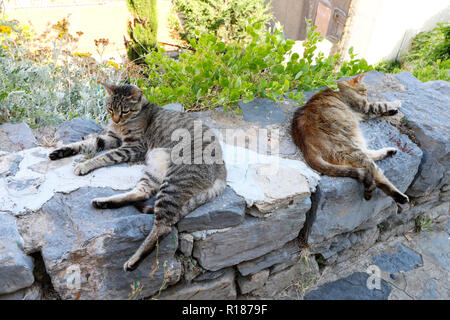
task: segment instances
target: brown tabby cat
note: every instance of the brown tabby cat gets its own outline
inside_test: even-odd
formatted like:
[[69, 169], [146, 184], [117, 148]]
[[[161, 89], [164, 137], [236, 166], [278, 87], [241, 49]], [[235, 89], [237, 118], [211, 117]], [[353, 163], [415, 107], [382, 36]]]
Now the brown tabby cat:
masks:
[[[222, 151], [217, 139], [202, 123], [198, 128], [194, 124], [194, 118], [185, 113], [166, 110], [152, 104], [142, 96], [142, 91], [135, 86], [127, 85], [119, 86], [103, 84], [109, 94], [105, 104], [112, 119], [103, 134], [95, 134], [85, 137], [83, 141], [69, 144], [49, 153], [49, 159], [54, 160], [85, 152], [94, 153], [107, 149], [111, 150], [77, 165], [74, 170], [76, 175], [85, 175], [98, 168], [120, 163], [145, 160], [147, 166], [143, 176], [135, 188], [128, 192], [110, 197], [93, 199], [91, 204], [97, 208], [115, 208], [134, 203], [140, 203], [156, 195], [155, 208], [144, 208], [146, 213], [151, 212], [155, 214], [154, 224], [150, 233], [136, 252], [124, 265], [124, 270], [133, 271], [143, 259], [150, 254], [158, 238], [170, 233], [172, 226], [197, 207], [209, 201], [223, 192], [226, 186], [226, 170], [222, 158]], [[189, 152], [183, 155], [185, 161], [175, 161], [171, 150], [180, 142], [172, 140], [172, 133], [180, 128], [190, 135], [187, 144]], [[212, 150], [213, 162], [204, 160], [202, 153], [195, 152], [194, 147], [202, 150]], [[205, 134], [209, 134], [210, 139], [204, 139]]]
[[409, 201], [408, 197], [397, 189], [384, 175], [374, 162], [395, 154], [398, 150], [394, 148], [385, 148], [378, 150], [368, 150], [363, 136], [359, 127], [359, 121], [363, 118], [371, 118], [379, 116], [392, 115], [397, 114], [401, 102], [368, 102], [366, 86], [362, 83], [365, 73], [350, 80], [338, 81], [339, 92], [327, 89], [313, 96], [304, 107], [299, 108], [294, 114], [291, 131], [294, 142], [301, 150], [307, 163], [314, 169], [323, 174], [335, 177], [351, 177], [357, 179], [365, 185], [364, 199], [370, 200], [374, 191], [377, 187], [397, 202], [403, 204]]

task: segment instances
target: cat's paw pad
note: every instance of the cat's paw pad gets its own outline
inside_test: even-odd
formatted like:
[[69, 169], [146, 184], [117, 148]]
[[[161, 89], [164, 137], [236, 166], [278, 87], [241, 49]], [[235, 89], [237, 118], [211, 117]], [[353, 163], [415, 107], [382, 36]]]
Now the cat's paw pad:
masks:
[[133, 271], [138, 267], [138, 263], [139, 259], [138, 257], [132, 256], [123, 266], [124, 271], [129, 272]]
[[105, 209], [109, 208], [107, 199], [105, 198], [96, 198], [91, 201], [92, 206], [97, 209]]
[[394, 155], [399, 151], [395, 148], [387, 148], [386, 151], [386, 156], [389, 157]]
[[389, 116], [393, 116], [393, 115], [397, 114], [402, 104], [400, 100], [396, 100], [398, 101], [390, 102], [387, 109], [387, 110], [385, 114]]
[[50, 160], [56, 160], [74, 155], [76, 152], [71, 148], [67, 147], [64, 147], [57, 149], [52, 152], [48, 155]]
[[404, 204], [408, 202], [409, 202], [409, 197], [406, 195], [399, 192], [397, 193], [395, 193], [393, 197], [396, 202], [400, 204]]
[[91, 170], [88, 166], [83, 163], [79, 163], [74, 169], [74, 174], [78, 176], [82, 176], [88, 174]]

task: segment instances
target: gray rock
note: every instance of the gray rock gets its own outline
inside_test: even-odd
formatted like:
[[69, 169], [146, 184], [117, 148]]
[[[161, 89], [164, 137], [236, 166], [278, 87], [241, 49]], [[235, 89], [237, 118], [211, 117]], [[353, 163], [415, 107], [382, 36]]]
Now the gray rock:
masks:
[[433, 233], [425, 232], [420, 235], [419, 243], [419, 247], [422, 253], [431, 259], [435, 264], [441, 266], [444, 270], [450, 271], [450, 254], [449, 236], [442, 232], [435, 232]]
[[[393, 200], [378, 189], [373, 195], [372, 199], [368, 201], [363, 199], [364, 186], [355, 179], [347, 178], [337, 178], [326, 176], [322, 176], [319, 186], [322, 192], [322, 196], [318, 203], [317, 218], [312, 228], [309, 240], [311, 244], [321, 242], [336, 235], [354, 230], [366, 222], [369, 226], [376, 220], [381, 211], [391, 206]], [[392, 157], [376, 163], [383, 171], [386, 176], [400, 191], [404, 192], [412, 182], [418, 169], [422, 155], [421, 151], [405, 134], [400, 134], [396, 128], [382, 120], [374, 120], [361, 123], [361, 127], [370, 149], [379, 149], [385, 147], [396, 147], [399, 151]]]
[[211, 234], [206, 236], [205, 239], [195, 241], [193, 255], [198, 261], [203, 268], [213, 271], [237, 264], [241, 262], [254, 259], [281, 247], [286, 243], [297, 237], [305, 221], [305, 213], [309, 210], [311, 203], [309, 198], [305, 201], [286, 209], [280, 210], [268, 217], [263, 219], [247, 217], [243, 224], [225, 231]]
[[450, 114], [449, 110], [450, 106], [450, 98], [429, 86], [424, 84], [408, 72], [403, 72], [395, 75], [395, 77], [407, 90], [403, 92], [388, 92], [385, 95], [388, 100], [402, 100], [402, 106], [400, 110], [405, 116], [407, 120], [407, 127], [412, 130], [424, 154], [417, 176], [408, 190], [408, 195], [416, 197], [426, 195], [433, 191], [450, 182]]
[[165, 285], [169, 285], [179, 281], [181, 274], [181, 266], [174, 256], [178, 243], [177, 231], [175, 230], [159, 242], [159, 248], [154, 250], [134, 272], [123, 272], [122, 265], [136, 250], [150, 231], [153, 224], [153, 215], [140, 214], [133, 206], [110, 210], [96, 210], [90, 205], [90, 200], [96, 197], [103, 197], [118, 193], [110, 189], [92, 188], [82, 188], [69, 194], [56, 193], [42, 208], [39, 212], [21, 219], [21, 229], [26, 247], [30, 250], [40, 248], [47, 272], [51, 278], [55, 289], [63, 299], [127, 299], [131, 291], [130, 285], [134, 283], [142, 286], [142, 298], [152, 295]]
[[424, 83], [425, 85], [430, 87], [438, 91], [442, 94], [450, 98], [450, 82], [441, 80], [436, 80], [432, 81], [429, 81]]
[[254, 290], [257, 289], [261, 288], [266, 282], [269, 277], [270, 271], [266, 269], [245, 277], [240, 276], [237, 280], [240, 290], [240, 294], [245, 294], [249, 293]]
[[378, 256], [373, 256], [373, 261], [381, 270], [392, 273], [397, 273], [401, 271], [409, 271], [417, 268], [423, 264], [423, 260], [418, 253], [400, 244], [397, 247], [397, 252], [393, 254], [389, 253], [382, 253]]
[[240, 224], [244, 221], [245, 209], [245, 200], [234, 192], [231, 188], [227, 187], [225, 191], [222, 195], [203, 205], [195, 210], [178, 222], [178, 230], [181, 232], [189, 232], [212, 229], [220, 229], [235, 226]]
[[306, 287], [319, 278], [319, 268], [317, 263], [313, 257], [310, 257], [306, 260], [302, 259], [295, 264], [287, 269], [276, 273], [271, 273], [269, 279], [265, 282], [264, 286], [251, 292], [252, 295], [271, 299], [282, 291], [294, 285], [301, 287]]
[[23, 157], [17, 154], [9, 154], [5, 155], [1, 155], [0, 158], [0, 176], [5, 177], [13, 176], [18, 172], [20, 163], [23, 159]]
[[35, 284], [31, 285], [33, 286], [23, 289], [21, 289], [13, 293], [6, 294], [4, 295], [0, 295], [0, 300], [42, 300], [43, 298], [43, 294], [42, 289], [39, 285]]
[[18, 231], [15, 218], [8, 214], [0, 212], [0, 294], [5, 294], [12, 293], [21, 289], [28, 287], [33, 284], [34, 280], [33, 271], [34, 266], [32, 258], [25, 255], [23, 251], [23, 240]]
[[258, 98], [248, 103], [239, 102], [239, 105], [242, 111], [243, 116], [245, 121], [252, 122], [256, 122], [260, 124], [260, 126], [264, 127], [268, 125], [279, 123], [283, 123], [286, 119], [286, 117], [282, 109], [275, 102], [268, 99]]
[[193, 244], [194, 240], [193, 236], [190, 234], [181, 233], [179, 239], [179, 249], [184, 256], [191, 256], [193, 248]]
[[163, 300], [232, 300], [236, 298], [236, 288], [234, 278], [234, 273], [233, 269], [228, 269], [222, 276], [213, 280], [196, 282], [188, 284], [179, 284], [169, 288], [161, 293], [161, 295], [154, 297]]
[[162, 106], [162, 108], [167, 110], [174, 111], [183, 112], [184, 110], [183, 105], [180, 103], [173, 103], [169, 104]]
[[69, 121], [64, 122], [58, 127], [55, 135], [57, 140], [62, 140], [63, 143], [66, 144], [74, 142], [81, 141], [84, 136], [95, 133], [99, 133], [102, 129], [100, 125], [93, 120], [82, 119], [80, 118], [76, 118]]
[[392, 289], [392, 287], [385, 281], [381, 279], [381, 290], [374, 289], [372, 290], [367, 288], [367, 281], [369, 274], [357, 272], [345, 278], [342, 278], [332, 282], [327, 283], [314, 290], [307, 293], [304, 297], [305, 300], [387, 300]]
[[217, 271], [207, 271], [200, 275], [195, 278], [194, 281], [203, 281], [216, 279], [220, 277], [230, 270], [227, 267], [226, 269], [222, 269]]
[[241, 275], [245, 276], [256, 273], [263, 269], [268, 268], [276, 264], [281, 263], [287, 261], [296, 253], [300, 252], [300, 249], [295, 240], [288, 243], [280, 249], [273, 251], [261, 257], [248, 261], [243, 262], [237, 265], [237, 269], [238, 269]]
[[9, 140], [14, 144], [18, 145], [22, 149], [27, 149], [35, 147], [39, 144], [38, 143], [30, 128], [26, 123], [22, 122], [22, 123], [13, 124], [9, 123], [5, 123], [0, 126], [0, 130], [4, 130], [7, 134]]

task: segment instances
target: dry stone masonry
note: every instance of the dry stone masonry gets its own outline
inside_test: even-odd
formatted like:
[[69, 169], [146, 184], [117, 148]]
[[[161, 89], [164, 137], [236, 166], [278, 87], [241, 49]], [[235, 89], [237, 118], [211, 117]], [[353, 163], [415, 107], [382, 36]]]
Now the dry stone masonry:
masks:
[[[48, 290], [61, 299], [125, 299], [130, 298], [193, 299], [281, 298], [285, 289], [295, 287], [303, 293], [298, 298], [312, 299], [355, 298], [380, 299], [400, 299], [413, 294], [402, 291], [386, 277], [378, 291], [368, 291], [366, 265], [351, 262], [344, 275], [321, 278], [319, 267], [348, 263], [373, 251], [375, 256], [367, 259], [388, 275], [398, 272], [420, 272], [416, 269], [429, 261], [435, 268], [450, 271], [448, 234], [450, 221], [437, 238], [424, 238], [420, 244], [420, 255], [402, 242], [394, 241], [388, 251], [379, 248], [381, 241], [387, 241], [412, 229], [418, 217], [426, 216], [436, 221], [448, 221], [450, 200], [450, 84], [442, 81], [422, 83], [407, 72], [393, 76], [373, 71], [365, 77], [371, 99], [402, 100], [401, 114], [395, 118], [372, 120], [363, 123], [362, 128], [370, 148], [396, 147], [398, 152], [394, 157], [378, 162], [387, 177], [412, 200], [400, 207], [378, 190], [370, 201], [363, 200], [363, 185], [352, 179], [320, 176], [306, 165], [289, 136], [290, 122], [296, 105], [288, 99], [278, 104], [261, 98], [241, 106], [244, 114], [235, 116], [216, 110], [194, 113], [222, 137], [221, 143], [228, 172], [228, 186], [224, 194], [194, 211], [178, 223], [137, 270], [129, 274], [122, 270], [123, 263], [137, 248], [152, 228], [153, 216], [141, 214], [132, 206], [113, 210], [98, 210], [91, 207], [90, 200], [131, 189], [138, 182], [143, 164], [122, 165], [99, 169], [83, 177], [73, 175], [73, 167], [86, 156], [82, 155], [52, 162], [47, 159], [50, 148], [41, 147], [26, 123], [0, 125], [0, 293], [0, 299], [36, 299], [48, 297]], [[94, 121], [77, 119], [62, 123], [56, 130], [55, 137], [59, 144], [80, 140], [82, 136], [102, 130]], [[316, 218], [311, 230], [308, 248], [300, 247], [298, 237], [312, 213], [311, 207], [316, 207]], [[446, 294], [442, 283], [433, 284], [432, 279], [419, 297], [438, 298]], [[258, 138], [256, 146], [247, 143], [244, 137]], [[182, 111], [181, 105], [173, 104], [166, 108]], [[264, 153], [268, 146], [276, 146], [274, 153]], [[272, 134], [259, 136], [265, 129]], [[314, 290], [306, 290], [315, 282]]]

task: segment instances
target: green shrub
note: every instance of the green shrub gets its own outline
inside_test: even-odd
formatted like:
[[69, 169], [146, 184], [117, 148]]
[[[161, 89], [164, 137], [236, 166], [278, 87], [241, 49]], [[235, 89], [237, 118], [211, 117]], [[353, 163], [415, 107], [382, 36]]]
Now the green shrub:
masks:
[[252, 18], [254, 23], [259, 23], [262, 27], [254, 31], [261, 35], [265, 34], [265, 29], [264, 24], [268, 23], [273, 17], [270, 8], [270, 2], [263, 0], [230, 0], [226, 1], [222, 0], [172, 0], [175, 9], [181, 17], [182, 25], [175, 23], [174, 27], [180, 35], [182, 39], [189, 41], [189, 39], [198, 39], [198, 35], [196, 32], [212, 34], [219, 40], [224, 42], [228, 42], [232, 40], [250, 41], [251, 39], [246, 31], [249, 19]]
[[295, 41], [285, 39], [282, 30], [276, 30], [272, 33], [266, 32], [262, 37], [259, 32], [263, 26], [259, 23], [247, 26], [245, 33], [252, 40], [247, 44], [237, 41], [223, 42], [212, 34], [196, 32], [200, 39], [190, 41], [191, 50], [186, 50], [181, 53], [178, 60], [168, 58], [161, 49], [150, 53], [146, 58], [149, 69], [149, 79], [139, 83], [145, 95], [151, 102], [161, 105], [174, 102], [181, 102], [186, 109], [197, 110], [222, 106], [226, 109], [237, 105], [239, 100], [250, 101], [257, 97], [261, 97], [278, 101], [286, 96], [302, 104], [304, 96], [302, 92], [326, 86], [336, 88], [335, 82], [337, 77], [353, 75], [354, 71], [368, 71], [369, 67], [360, 60], [355, 60], [348, 63], [337, 73], [334, 68], [338, 55], [327, 57], [322, 53], [317, 53], [317, 44], [324, 39], [314, 28], [309, 26], [307, 40], [303, 43], [304, 51], [302, 58], [298, 53], [290, 54]]
[[405, 53], [399, 60], [382, 61], [376, 65], [375, 70], [392, 73], [397, 73], [403, 71], [408, 71], [423, 82], [434, 80], [441, 80], [450, 81], [450, 23], [439, 24], [431, 31], [419, 33], [412, 41], [410, 50]]
[[127, 0], [128, 7], [133, 16], [132, 21], [129, 21], [128, 28], [128, 34], [131, 40], [127, 45], [127, 50], [128, 56], [132, 61], [141, 62], [146, 54], [156, 47], [157, 41], [158, 18], [157, 13], [157, 0]]

